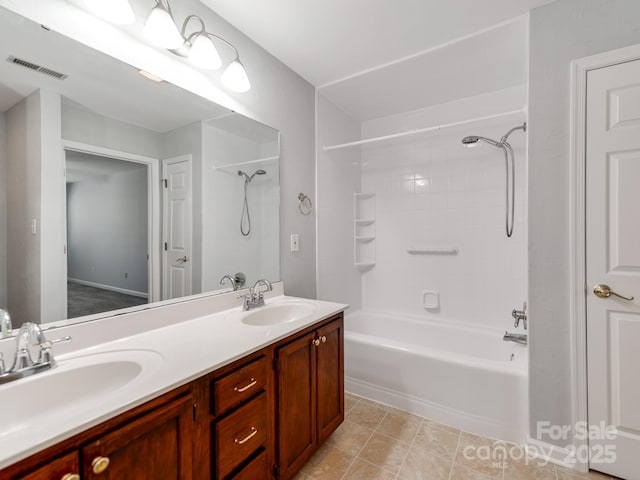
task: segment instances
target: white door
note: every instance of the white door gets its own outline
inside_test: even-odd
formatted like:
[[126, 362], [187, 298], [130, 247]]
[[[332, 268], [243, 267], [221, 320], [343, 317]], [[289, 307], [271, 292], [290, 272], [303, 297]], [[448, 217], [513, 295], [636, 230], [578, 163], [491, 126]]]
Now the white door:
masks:
[[[587, 78], [586, 238], [588, 393], [588, 416], [590, 426], [613, 425], [618, 432], [615, 438], [590, 438], [590, 468], [629, 480], [640, 480], [640, 60], [589, 71]], [[606, 285], [613, 292], [630, 299], [621, 298], [612, 293], [607, 297]], [[593, 291], [599, 285], [599, 296]]]
[[191, 294], [191, 278], [192, 222], [192, 197], [191, 156], [182, 156], [163, 161], [163, 242], [163, 299], [177, 298]]

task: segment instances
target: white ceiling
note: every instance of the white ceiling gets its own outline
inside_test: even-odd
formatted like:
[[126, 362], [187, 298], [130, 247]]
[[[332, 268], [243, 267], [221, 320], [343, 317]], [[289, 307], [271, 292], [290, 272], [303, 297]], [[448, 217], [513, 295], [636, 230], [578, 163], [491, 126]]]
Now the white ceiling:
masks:
[[397, 60], [456, 40], [526, 13], [531, 9], [555, 0], [310, 0], [249, 0], [239, 1], [217, 0], [200, 0], [315, 86], [320, 87]]

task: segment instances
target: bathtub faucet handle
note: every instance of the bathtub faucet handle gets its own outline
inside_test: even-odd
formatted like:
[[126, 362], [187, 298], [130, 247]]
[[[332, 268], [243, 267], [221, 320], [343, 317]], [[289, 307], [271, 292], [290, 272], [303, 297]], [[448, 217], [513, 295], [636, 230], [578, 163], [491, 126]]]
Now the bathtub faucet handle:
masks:
[[519, 324], [521, 320], [523, 322], [523, 326], [526, 331], [527, 327], [527, 314], [526, 312], [527, 308], [526, 301], [525, 303], [524, 301], [522, 310], [513, 309], [512, 312], [512, 317], [515, 319], [514, 326], [516, 329], [519, 325]]

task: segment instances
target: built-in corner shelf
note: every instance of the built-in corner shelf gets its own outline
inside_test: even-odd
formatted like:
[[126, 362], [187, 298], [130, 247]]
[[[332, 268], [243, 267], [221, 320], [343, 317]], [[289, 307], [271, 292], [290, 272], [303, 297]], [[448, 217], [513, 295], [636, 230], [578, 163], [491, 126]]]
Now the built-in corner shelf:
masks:
[[375, 193], [366, 193], [356, 192], [354, 195], [354, 266], [361, 271], [369, 270], [375, 266], [376, 262], [376, 249], [375, 245], [376, 235], [376, 220]]

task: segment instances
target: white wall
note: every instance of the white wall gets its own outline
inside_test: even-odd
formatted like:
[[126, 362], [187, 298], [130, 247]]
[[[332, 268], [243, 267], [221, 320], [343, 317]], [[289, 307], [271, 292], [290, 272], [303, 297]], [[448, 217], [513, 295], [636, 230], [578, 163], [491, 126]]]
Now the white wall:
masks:
[[151, 130], [104, 116], [67, 100], [62, 101], [62, 138], [80, 143], [156, 158], [160, 158], [160, 134]]
[[[569, 65], [571, 60], [639, 43], [640, 2], [633, 0], [561, 0], [531, 11], [530, 38], [529, 106], [530, 110], [529, 157], [529, 216], [530, 382], [530, 430], [535, 434], [537, 421], [549, 421], [553, 424], [570, 425], [572, 421], [569, 320], [569, 310], [573, 294], [570, 290], [569, 277], [570, 256], [569, 235], [570, 230], [569, 123]], [[544, 438], [542, 439], [565, 447], [567, 442]]]
[[6, 120], [4, 112], [0, 112], [0, 308], [5, 308], [7, 305], [7, 165], [6, 124]]
[[353, 194], [360, 191], [360, 148], [354, 148], [324, 152], [323, 146], [350, 142], [360, 138], [360, 122], [350, 117], [318, 93], [317, 102], [317, 186], [317, 208], [318, 222], [317, 231], [318, 253], [317, 267], [319, 299], [347, 303], [355, 310], [361, 308], [361, 272], [354, 267], [353, 228]]
[[[67, 185], [68, 277], [109, 287], [114, 287], [144, 294], [148, 294], [147, 229], [148, 224], [147, 165], [140, 165], [140, 168], [103, 176], [96, 176]], [[101, 221], [95, 221], [98, 216]]]
[[[511, 239], [505, 235], [505, 172], [503, 152], [487, 145], [464, 149], [460, 140], [467, 135], [478, 135], [496, 139], [525, 120], [524, 113], [498, 120], [444, 130], [438, 134], [419, 135], [396, 141], [362, 147], [362, 192], [376, 192], [376, 266], [363, 275], [363, 304], [365, 308], [421, 316], [428, 316], [485, 327], [507, 329], [512, 327], [511, 310], [526, 300], [526, 203], [525, 174], [526, 170], [525, 135], [519, 131], [508, 139], [514, 148], [516, 159], [516, 183], [515, 226]], [[527, 92], [523, 86], [447, 103], [409, 113], [362, 123], [362, 137], [366, 138], [523, 108]], [[460, 251], [457, 255], [409, 255], [407, 248], [454, 247]], [[425, 290], [439, 292], [440, 308], [424, 310], [422, 297]]]
[[[315, 297], [315, 211], [310, 216], [302, 216], [297, 209], [297, 192], [304, 192], [315, 200], [314, 111], [314, 90], [312, 86], [250, 39], [196, 0], [183, 0], [173, 5], [174, 15], [181, 20], [191, 13], [201, 15], [209, 29], [229, 40], [238, 48], [252, 83], [251, 91], [243, 94], [236, 94], [223, 89], [216, 74], [210, 75], [189, 67], [170, 53], [160, 51], [138, 41], [113, 27], [88, 16], [64, 0], [24, 0], [20, 2], [0, 0], [1, 5], [126, 62], [148, 71], [220, 104], [278, 129], [282, 132], [281, 183], [281, 196], [280, 271], [288, 295]], [[300, 234], [300, 253], [289, 254], [289, 236], [292, 232]], [[141, 5], [140, 10], [148, 12], [148, 5], [141, 1]]]

